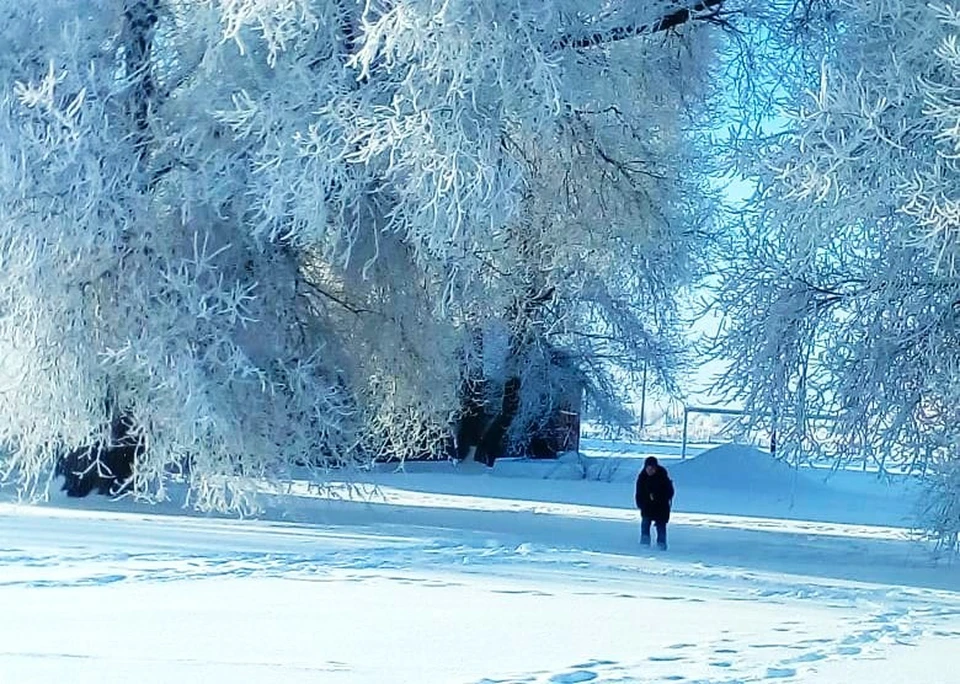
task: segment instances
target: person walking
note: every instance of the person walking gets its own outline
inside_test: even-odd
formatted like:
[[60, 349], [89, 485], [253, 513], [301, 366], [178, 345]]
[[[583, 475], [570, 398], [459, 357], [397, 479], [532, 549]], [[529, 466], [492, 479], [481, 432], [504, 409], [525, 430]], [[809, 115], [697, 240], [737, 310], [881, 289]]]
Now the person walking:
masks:
[[645, 459], [644, 466], [638, 476], [636, 483], [636, 505], [641, 513], [641, 530], [640, 543], [648, 547], [651, 543], [651, 524], [655, 525], [657, 533], [657, 545], [660, 550], [667, 550], [667, 524], [669, 520], [675, 490], [667, 470], [660, 465], [656, 457], [650, 456]]

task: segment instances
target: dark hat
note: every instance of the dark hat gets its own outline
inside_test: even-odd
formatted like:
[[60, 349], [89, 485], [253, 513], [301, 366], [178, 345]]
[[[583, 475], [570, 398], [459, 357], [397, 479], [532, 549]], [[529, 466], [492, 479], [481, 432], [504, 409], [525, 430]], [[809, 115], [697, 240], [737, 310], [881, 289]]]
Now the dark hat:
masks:
[[651, 466], [658, 466], [658, 459], [653, 456], [648, 456], [644, 462], [644, 467]]

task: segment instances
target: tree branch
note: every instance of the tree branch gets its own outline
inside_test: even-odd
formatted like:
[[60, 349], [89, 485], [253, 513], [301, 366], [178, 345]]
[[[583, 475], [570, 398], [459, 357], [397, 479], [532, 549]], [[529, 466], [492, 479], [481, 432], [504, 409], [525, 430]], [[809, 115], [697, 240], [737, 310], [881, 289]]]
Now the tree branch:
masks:
[[643, 35], [648, 35], [667, 30], [683, 24], [692, 19], [694, 14], [707, 9], [719, 7], [725, 0], [701, 0], [690, 7], [681, 8], [663, 16], [651, 24], [636, 24], [614, 27], [605, 31], [599, 31], [583, 35], [566, 34], [554, 42], [551, 47], [555, 51], [571, 48], [576, 49], [586, 49]]
[[[302, 277], [297, 279], [297, 284], [306, 286], [312, 294], [321, 296], [334, 302], [353, 314], [359, 315], [365, 313], [375, 314], [379, 312], [360, 306], [354, 305], [342, 298], [324, 289], [315, 283]], [[303, 295], [308, 293], [300, 293]]]

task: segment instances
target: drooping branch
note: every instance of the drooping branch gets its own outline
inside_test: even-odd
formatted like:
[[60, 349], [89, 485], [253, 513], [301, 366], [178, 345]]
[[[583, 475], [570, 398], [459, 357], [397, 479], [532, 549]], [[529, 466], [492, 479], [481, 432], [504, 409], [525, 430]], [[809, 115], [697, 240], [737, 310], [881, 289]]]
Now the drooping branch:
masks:
[[690, 21], [697, 13], [720, 6], [724, 0], [702, 0], [689, 7], [683, 7], [667, 14], [649, 24], [630, 24], [585, 34], [566, 34], [552, 44], [553, 50], [557, 51], [569, 48], [576, 49], [585, 49], [599, 46], [643, 35], [647, 35], [671, 29]]
[[297, 287], [304, 286], [308, 292], [302, 293], [307, 296], [315, 295], [332, 301], [349, 312], [358, 315], [368, 313], [378, 313], [371, 309], [353, 304], [343, 297], [335, 294], [306, 278], [297, 278]]

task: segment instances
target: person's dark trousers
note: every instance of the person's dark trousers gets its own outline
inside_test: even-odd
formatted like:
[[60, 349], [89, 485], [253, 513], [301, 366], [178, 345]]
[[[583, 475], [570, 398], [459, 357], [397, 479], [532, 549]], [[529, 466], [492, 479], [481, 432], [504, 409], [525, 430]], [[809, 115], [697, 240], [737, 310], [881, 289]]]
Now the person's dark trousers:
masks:
[[653, 521], [652, 519], [643, 517], [641, 521], [641, 534], [640, 543], [644, 545], [649, 546], [651, 542], [651, 524], [655, 524], [657, 535], [657, 546], [662, 549], [666, 548], [667, 535], [666, 531], [667, 523], [663, 521]]

